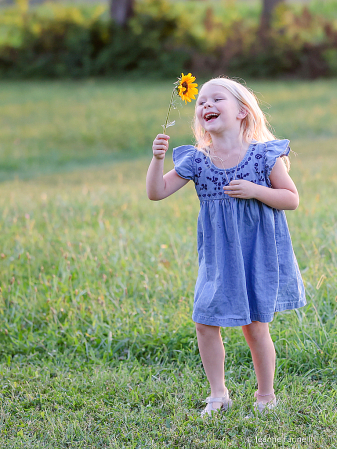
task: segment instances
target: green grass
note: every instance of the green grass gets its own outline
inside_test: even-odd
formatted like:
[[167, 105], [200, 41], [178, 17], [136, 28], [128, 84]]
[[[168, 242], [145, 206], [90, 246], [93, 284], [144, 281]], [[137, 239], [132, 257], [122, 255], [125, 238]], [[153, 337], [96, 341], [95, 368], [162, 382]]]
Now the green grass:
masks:
[[[143, 83], [139, 81], [62, 83], [2, 83], [0, 99], [1, 192], [0, 275], [0, 353], [1, 357], [0, 424], [1, 448], [182, 448], [336, 447], [337, 361], [337, 287], [336, 190], [337, 186], [336, 129], [334, 122], [337, 110], [335, 81], [247, 83], [258, 92], [278, 137], [290, 137], [293, 151], [291, 174], [300, 192], [301, 202], [298, 210], [286, 212], [293, 243], [307, 291], [308, 305], [300, 310], [277, 313], [270, 327], [277, 354], [275, 387], [281, 407], [268, 416], [248, 421], [244, 418], [251, 409], [256, 382], [249, 350], [240, 328], [224, 328], [222, 333], [226, 351], [226, 381], [234, 402], [234, 408], [219, 421], [202, 422], [198, 415], [209, 389], [198, 351], [192, 313], [194, 284], [197, 274], [196, 222], [199, 206], [192, 183], [163, 202], [149, 202], [145, 189], [145, 176], [151, 157], [151, 143], [164, 119], [171, 89], [170, 83]], [[173, 112], [178, 123], [171, 129], [172, 146], [193, 141], [189, 130], [193, 104]], [[259, 443], [258, 438], [283, 436], [283, 444]], [[173, 167], [170, 152], [165, 163], [167, 171]], [[289, 438], [307, 438], [306, 443], [293, 442]]]
[[[0, 155], [1, 159], [0, 180], [10, 179], [17, 176], [26, 178], [41, 173], [70, 170], [80, 165], [99, 164], [134, 157], [149, 152], [153, 138], [160, 131], [165, 119], [172, 86], [168, 83], [155, 81], [146, 83], [136, 80], [116, 82], [90, 80], [79, 82], [26, 82], [20, 83], [2, 82], [0, 88]], [[300, 83], [296, 82], [260, 83], [253, 82], [249, 84], [257, 93], [278, 137], [309, 140], [336, 136], [335, 115], [337, 107], [337, 88], [335, 80]], [[178, 122], [172, 130], [171, 147], [177, 146], [182, 142], [192, 142], [192, 137], [190, 133], [194, 104], [184, 105], [178, 98], [177, 109], [172, 116]]]

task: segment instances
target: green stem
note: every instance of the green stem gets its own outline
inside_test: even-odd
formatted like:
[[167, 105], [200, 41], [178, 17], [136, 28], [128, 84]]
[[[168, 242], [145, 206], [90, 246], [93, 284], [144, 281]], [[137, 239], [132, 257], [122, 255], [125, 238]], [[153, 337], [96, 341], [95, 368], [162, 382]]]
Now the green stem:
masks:
[[166, 118], [165, 123], [163, 127], [163, 133], [166, 134], [166, 129], [169, 117], [170, 112], [173, 104], [173, 100], [175, 93], [176, 88], [174, 88], [172, 92], [169, 106]]

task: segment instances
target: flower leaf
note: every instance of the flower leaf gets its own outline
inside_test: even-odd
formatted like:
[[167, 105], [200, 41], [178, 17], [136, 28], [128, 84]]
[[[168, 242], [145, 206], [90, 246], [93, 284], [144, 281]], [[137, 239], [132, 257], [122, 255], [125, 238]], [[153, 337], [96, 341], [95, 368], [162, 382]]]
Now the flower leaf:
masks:
[[174, 121], [167, 123], [165, 127], [165, 125], [161, 125], [163, 128], [164, 132], [164, 134], [167, 128], [175, 125], [175, 119]]

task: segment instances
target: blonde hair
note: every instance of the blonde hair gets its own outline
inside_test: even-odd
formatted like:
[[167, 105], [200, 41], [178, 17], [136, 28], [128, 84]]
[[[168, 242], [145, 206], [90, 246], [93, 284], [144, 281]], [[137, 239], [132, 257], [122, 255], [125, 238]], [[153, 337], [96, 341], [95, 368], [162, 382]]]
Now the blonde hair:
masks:
[[[268, 128], [270, 126], [258, 103], [258, 100], [253, 91], [238, 82], [228, 78], [222, 77], [214, 78], [205, 83], [202, 87], [208, 85], [216, 85], [227, 89], [237, 100], [240, 108], [244, 109], [247, 113], [246, 117], [241, 120], [241, 130], [242, 140], [250, 143], [253, 139], [261, 143], [277, 139]], [[207, 156], [210, 157], [210, 152], [211, 136], [201, 125], [195, 112], [193, 131], [196, 141], [196, 147]], [[289, 159], [286, 155], [281, 157], [289, 172], [290, 164]]]

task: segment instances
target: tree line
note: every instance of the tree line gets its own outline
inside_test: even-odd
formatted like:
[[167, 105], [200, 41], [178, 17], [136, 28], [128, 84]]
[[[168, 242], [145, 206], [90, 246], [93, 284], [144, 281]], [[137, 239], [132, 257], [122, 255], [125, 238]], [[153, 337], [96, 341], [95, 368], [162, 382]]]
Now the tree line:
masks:
[[[133, 16], [134, 12], [135, 0], [110, 0], [110, 14], [112, 19], [117, 25], [122, 26], [126, 26], [129, 19]], [[280, 3], [284, 3], [285, 0], [262, 0], [262, 12], [260, 22], [260, 27], [261, 31], [267, 30], [270, 26], [272, 15], [274, 10]]]

